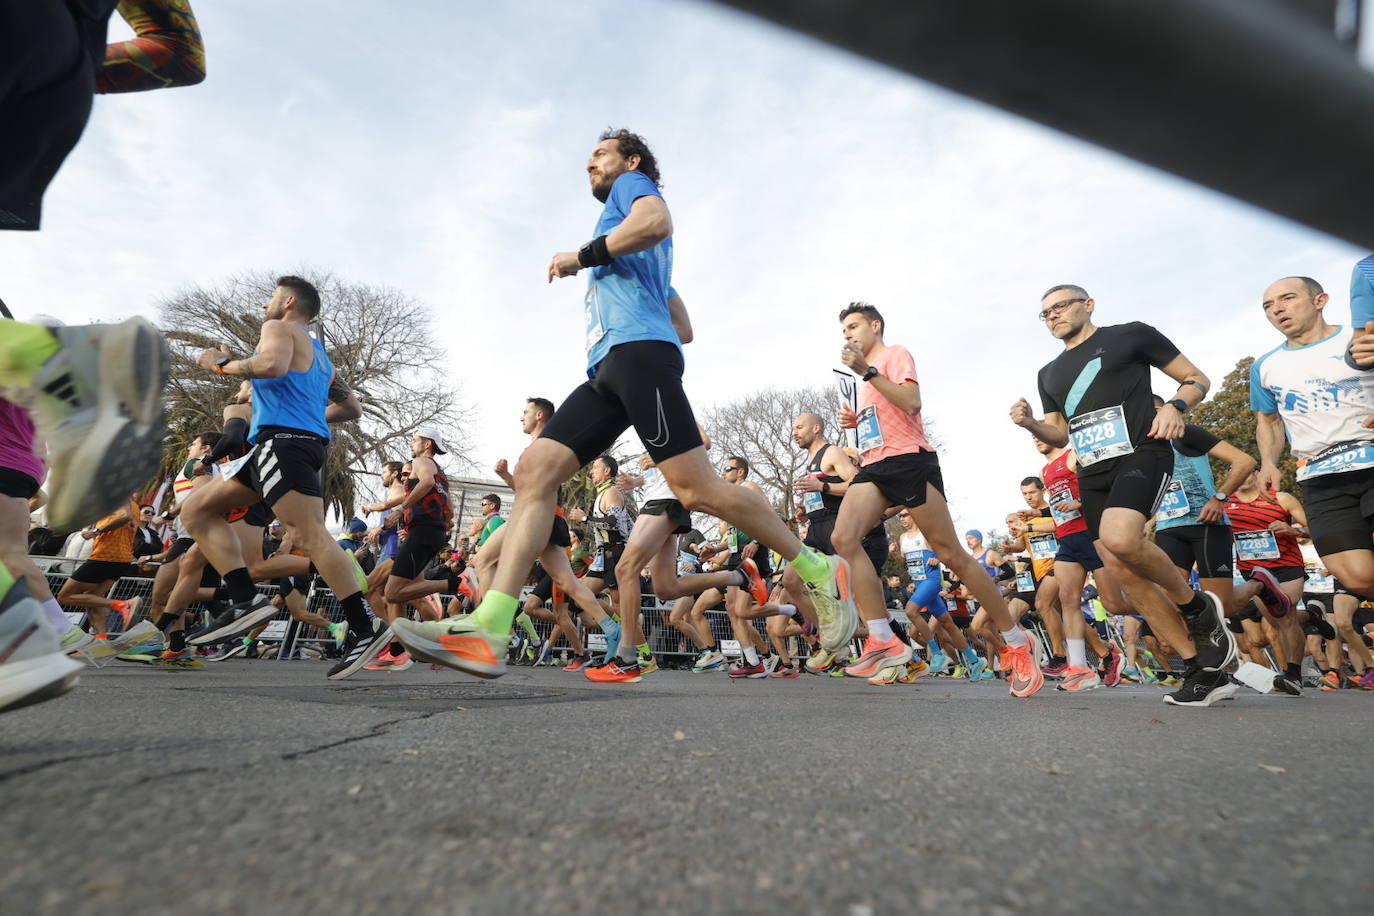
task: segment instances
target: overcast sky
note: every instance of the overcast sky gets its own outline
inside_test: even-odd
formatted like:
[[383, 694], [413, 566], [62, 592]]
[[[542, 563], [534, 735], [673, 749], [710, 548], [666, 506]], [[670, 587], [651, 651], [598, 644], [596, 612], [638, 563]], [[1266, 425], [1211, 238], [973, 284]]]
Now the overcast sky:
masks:
[[[765, 386], [830, 385], [840, 346], [837, 309], [854, 298], [875, 303], [888, 318], [888, 338], [914, 352], [925, 406], [945, 445], [945, 479], [960, 527], [992, 528], [1019, 503], [1018, 481], [1041, 463], [1006, 411], [1018, 395], [1035, 400], [1035, 374], [1061, 347], [1035, 318], [1042, 290], [1057, 282], [1079, 283], [1097, 299], [1099, 324], [1142, 319], [1157, 325], [1218, 384], [1238, 359], [1279, 343], [1257, 305], [1265, 285], [1282, 275], [1311, 274], [1332, 292], [1331, 321], [1348, 322], [1348, 276], [1361, 250], [887, 69], [716, 6], [691, 2], [414, 2], [392, 9], [320, 2], [196, 4], [207, 47], [208, 79], [196, 88], [98, 99], [86, 134], [47, 194], [43, 232], [0, 234], [0, 295], [18, 315], [49, 312], [72, 324], [155, 314], [159, 298], [245, 270], [327, 269], [345, 279], [393, 286], [432, 306], [450, 371], [469, 402], [471, 452], [484, 468], [524, 447], [517, 419], [528, 394], [560, 400], [583, 378], [581, 278], [545, 283], [549, 257], [587, 241], [600, 211], [582, 170], [599, 132], [610, 124], [643, 133], [657, 154], [676, 230], [674, 283], [691, 310], [697, 341], [687, 347], [687, 391], [701, 407]], [[129, 34], [116, 15], [111, 38]]]

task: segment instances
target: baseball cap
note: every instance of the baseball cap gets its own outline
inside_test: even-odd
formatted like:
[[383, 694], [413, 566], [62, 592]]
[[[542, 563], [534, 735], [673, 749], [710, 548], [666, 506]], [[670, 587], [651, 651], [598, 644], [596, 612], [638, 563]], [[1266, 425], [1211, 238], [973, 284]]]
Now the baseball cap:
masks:
[[348, 524], [348, 530], [349, 534], [364, 534], [368, 530], [365, 522], [354, 517]]
[[444, 441], [442, 434], [436, 427], [428, 426], [417, 430], [414, 435], [431, 440], [434, 444], [434, 449], [436, 454], [445, 454], [447, 450]]

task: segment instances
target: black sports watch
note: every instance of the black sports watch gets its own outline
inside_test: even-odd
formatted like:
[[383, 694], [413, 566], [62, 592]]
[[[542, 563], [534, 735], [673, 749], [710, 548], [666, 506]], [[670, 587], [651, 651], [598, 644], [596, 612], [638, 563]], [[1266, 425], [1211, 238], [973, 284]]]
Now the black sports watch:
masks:
[[861, 377], [862, 381], [869, 382], [880, 374], [878, 369], [874, 366], [870, 365]]
[[1169, 401], [1168, 405], [1173, 407], [1181, 413], [1186, 413], [1188, 409], [1188, 405], [1182, 398], [1176, 398]]

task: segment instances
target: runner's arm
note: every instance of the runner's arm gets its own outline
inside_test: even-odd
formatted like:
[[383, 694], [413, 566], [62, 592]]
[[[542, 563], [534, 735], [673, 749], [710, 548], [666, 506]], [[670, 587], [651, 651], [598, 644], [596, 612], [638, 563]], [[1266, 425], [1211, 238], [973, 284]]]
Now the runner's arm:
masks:
[[1285, 491], [1277, 491], [1276, 498], [1279, 505], [1288, 511], [1294, 522], [1294, 527], [1300, 529], [1299, 537], [1310, 538], [1310, 531], [1304, 508], [1301, 502], [1291, 494]]
[[1034, 416], [1028, 401], [1022, 397], [1011, 407], [1010, 416], [1013, 423], [1029, 431], [1038, 439], [1055, 448], [1061, 448], [1069, 445], [1068, 424], [1063, 414], [1056, 412], [1047, 412], [1043, 420], [1037, 420]]
[[1184, 426], [1183, 413], [1171, 404], [1173, 400], [1182, 400], [1190, 411], [1205, 398], [1210, 386], [1210, 380], [1193, 363], [1180, 353], [1159, 369], [1179, 384], [1179, 388], [1172, 399], [1168, 399], [1163, 407], [1157, 411], [1148, 436], [1157, 439], [1174, 439], [1182, 435]]
[[205, 79], [205, 53], [198, 24], [188, 3], [169, 0], [120, 0], [117, 9], [136, 34], [133, 39], [107, 44], [103, 65], [96, 76], [95, 92], [100, 93], [132, 92], [193, 85]]
[[352, 390], [336, 374], [331, 379], [327, 397], [329, 402], [326, 408], [325, 416], [326, 422], [331, 424], [345, 422], [357, 419], [362, 416], [362, 406]]
[[684, 302], [680, 296], [674, 295], [669, 297], [668, 304], [670, 319], [675, 331], [679, 338], [680, 343], [684, 345], [692, 342], [694, 336], [690, 318]]
[[[1229, 495], [1241, 486], [1255, 468], [1257, 463], [1251, 456], [1224, 440], [1219, 440], [1215, 446], [1208, 451], [1208, 456], [1227, 463], [1231, 469], [1218, 487], [1218, 491]], [[1212, 523], [1220, 521], [1224, 512], [1221, 503], [1213, 494], [1199, 511], [1199, 520], [1204, 523]]]
[[1284, 427], [1280, 414], [1255, 411], [1256, 423], [1255, 435], [1260, 458], [1260, 476], [1259, 483], [1262, 489], [1272, 489], [1277, 490], [1280, 476], [1278, 465], [1285, 439]]
[[670, 238], [673, 232], [672, 219], [665, 201], [660, 197], [653, 194], [645, 194], [633, 202], [625, 219], [608, 234], [606, 240], [607, 252], [614, 258], [647, 250]]
[[[273, 319], [264, 322], [260, 339], [254, 354], [238, 360], [232, 360], [221, 367], [222, 374], [252, 378], [276, 378], [284, 376], [289, 370], [295, 346], [295, 339], [287, 322], [279, 319]], [[204, 367], [207, 356], [215, 351], [205, 351], [200, 362]]]
[[432, 460], [425, 457], [412, 459], [412, 472], [417, 481], [415, 485], [400, 503], [398, 507], [402, 511], [413, 506], [434, 488], [435, 480], [436, 465]]

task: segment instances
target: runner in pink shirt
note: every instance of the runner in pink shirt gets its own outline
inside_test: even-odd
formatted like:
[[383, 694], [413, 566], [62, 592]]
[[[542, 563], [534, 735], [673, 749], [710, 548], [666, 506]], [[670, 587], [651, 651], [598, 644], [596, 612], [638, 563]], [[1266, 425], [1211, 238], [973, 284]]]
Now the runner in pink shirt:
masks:
[[841, 311], [840, 320], [846, 342], [840, 359], [861, 378], [857, 413], [847, 403], [840, 409], [840, 426], [857, 429], [861, 466], [843, 497], [831, 541], [838, 554], [850, 563], [855, 600], [870, 632], [860, 658], [845, 670], [848, 675], [868, 678], [893, 665], [904, 665], [912, 651], [891, 632], [880, 579], [863, 553], [862, 540], [892, 506], [905, 506], [941, 562], [958, 576], [987, 611], [1006, 642], [1003, 660], [1011, 674], [1011, 694], [1027, 698], [1042, 686], [1043, 678], [1026, 633], [1016, 625], [998, 588], [986, 571], [963, 549], [948, 510], [938, 458], [926, 438], [921, 417], [922, 405], [913, 358], [904, 347], [884, 343], [885, 320], [874, 306], [855, 301]]

